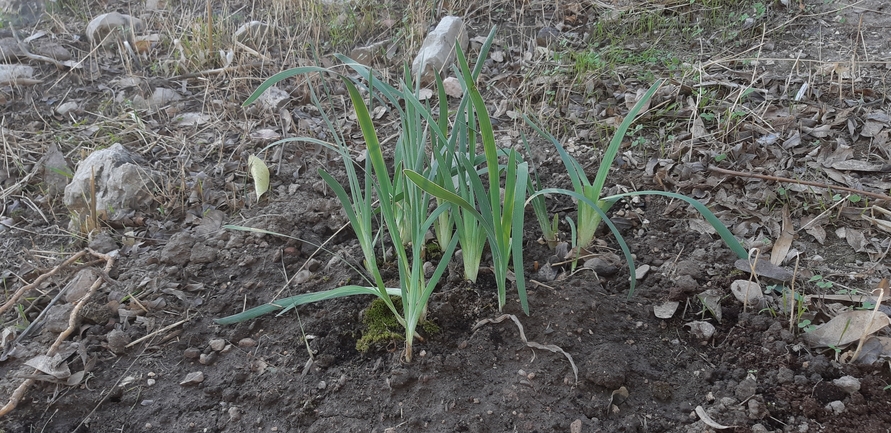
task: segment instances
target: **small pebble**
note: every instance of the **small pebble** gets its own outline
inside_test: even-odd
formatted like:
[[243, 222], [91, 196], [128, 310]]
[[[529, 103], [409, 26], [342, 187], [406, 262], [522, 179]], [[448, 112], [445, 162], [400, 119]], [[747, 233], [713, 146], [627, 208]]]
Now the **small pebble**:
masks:
[[238, 341], [238, 347], [246, 349], [255, 347], [257, 344], [256, 340], [255, 340], [251, 338], [244, 338]]
[[201, 351], [197, 348], [191, 347], [186, 349], [185, 348], [184, 354], [183, 354], [186, 359], [197, 359], [201, 355]]
[[837, 400], [831, 402], [826, 405], [826, 409], [833, 413], [837, 415], [843, 413], [845, 410], [845, 406], [843, 402]]
[[861, 385], [859, 380], [851, 376], [845, 376], [833, 380], [833, 384], [844, 391], [849, 394], [859, 391]]
[[228, 409], [228, 416], [229, 414], [230, 421], [236, 422], [240, 420], [242, 415], [241, 410], [237, 406], [233, 406]]
[[180, 385], [196, 384], [200, 383], [204, 381], [204, 375], [202, 371], [192, 372], [187, 374], [183, 381], [180, 382]]
[[227, 342], [223, 339], [212, 339], [214, 340], [210, 340], [209, 345], [211, 349], [218, 352], [224, 349]]
[[214, 363], [218, 357], [217, 353], [216, 352], [212, 352], [208, 354], [201, 354], [199, 357], [199, 363], [203, 365], [209, 365]]

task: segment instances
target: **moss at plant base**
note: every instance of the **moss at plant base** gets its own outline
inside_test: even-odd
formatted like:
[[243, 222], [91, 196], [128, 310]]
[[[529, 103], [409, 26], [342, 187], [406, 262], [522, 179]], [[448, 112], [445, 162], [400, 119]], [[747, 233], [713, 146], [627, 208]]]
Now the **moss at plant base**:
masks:
[[[385, 303], [380, 299], [375, 299], [365, 311], [362, 319], [363, 325], [362, 337], [357, 340], [356, 345], [357, 351], [365, 353], [371, 350], [381, 350], [392, 344], [405, 341], [404, 329], [398, 322]], [[422, 321], [419, 325], [425, 334], [430, 335], [440, 332], [440, 328], [431, 321]], [[402, 313], [401, 298], [397, 297], [390, 297], [399, 312]]]
[[[385, 347], [394, 342], [400, 341], [404, 341], [404, 331], [402, 327], [398, 322], [383, 300], [376, 298], [365, 311], [362, 319], [363, 325], [362, 337], [357, 340], [356, 345], [356, 350], [360, 352], [365, 353], [373, 349], [377, 350]], [[401, 313], [401, 299], [397, 297], [391, 297], [391, 300]]]

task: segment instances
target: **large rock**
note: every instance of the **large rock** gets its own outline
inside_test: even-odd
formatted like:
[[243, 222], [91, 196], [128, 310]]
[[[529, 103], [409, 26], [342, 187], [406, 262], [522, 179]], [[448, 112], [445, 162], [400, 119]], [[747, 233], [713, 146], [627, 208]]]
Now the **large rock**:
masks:
[[89, 40], [93, 44], [104, 44], [113, 45], [117, 40], [122, 39], [126, 40], [132, 32], [141, 32], [144, 26], [140, 19], [127, 15], [116, 12], [110, 12], [98, 16], [91, 20], [87, 27], [85, 32]]
[[96, 151], [80, 162], [71, 181], [65, 189], [64, 202], [74, 216], [72, 220], [72, 229], [80, 229], [90, 213], [91, 189], [91, 178], [95, 177], [95, 194], [97, 217], [113, 220], [133, 210], [149, 210], [153, 202], [153, 197], [150, 188], [156, 176], [151, 170], [139, 167], [138, 158], [118, 143], [108, 148]]
[[454, 62], [456, 57], [455, 46], [457, 40], [460, 44], [461, 48], [466, 52], [469, 40], [461, 18], [454, 16], [445, 16], [434, 30], [428, 34], [412, 64], [412, 72], [415, 77], [420, 73], [424, 83], [432, 82], [434, 78], [434, 71], [441, 73]]

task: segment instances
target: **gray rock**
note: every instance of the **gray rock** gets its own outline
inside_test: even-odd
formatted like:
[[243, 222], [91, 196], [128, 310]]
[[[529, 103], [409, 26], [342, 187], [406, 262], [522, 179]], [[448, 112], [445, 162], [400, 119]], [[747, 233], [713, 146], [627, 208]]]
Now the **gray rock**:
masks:
[[42, 157], [40, 161], [43, 171], [42, 175], [47, 195], [53, 197], [58, 195], [63, 192], [68, 182], [68, 179], [65, 174], [70, 174], [71, 170], [62, 154], [55, 143], [50, 143], [47, 147], [47, 153]]
[[687, 275], [683, 275], [675, 280], [675, 284], [681, 291], [686, 293], [698, 291], [701, 287], [699, 283], [694, 280], [691, 276]]
[[160, 262], [167, 264], [175, 264], [185, 266], [191, 257], [191, 251], [195, 242], [194, 236], [187, 232], [181, 232], [173, 235], [161, 251]]
[[421, 48], [412, 63], [412, 76], [422, 76], [422, 82], [432, 82], [435, 71], [441, 74], [455, 61], [455, 43], [459, 43], [462, 49], [466, 52], [469, 42], [462, 18], [455, 16], [445, 16], [434, 30], [428, 34], [423, 43]]
[[833, 384], [842, 390], [849, 394], [859, 391], [861, 385], [859, 379], [855, 378], [851, 376], [844, 376], [833, 380]]
[[85, 296], [94, 282], [99, 277], [99, 273], [92, 268], [83, 268], [68, 283], [65, 287], [66, 292], [64, 297], [66, 302], [71, 303], [75, 303]]
[[791, 369], [784, 367], [780, 367], [777, 374], [777, 382], [781, 384], [792, 382], [794, 378], [794, 373]]
[[210, 263], [216, 260], [217, 250], [215, 247], [211, 247], [203, 243], [197, 243], [192, 246], [189, 261], [191, 263]]
[[734, 393], [735, 397], [740, 400], [744, 400], [753, 396], [756, 392], [757, 388], [757, 384], [755, 380], [748, 378], [743, 380], [740, 384], [735, 387]]
[[100, 253], [106, 254], [119, 248], [117, 244], [111, 235], [105, 232], [101, 232], [93, 236], [88, 245], [92, 249]]
[[53, 333], [55, 334], [63, 332], [68, 326], [71, 313], [74, 307], [74, 304], [56, 304], [50, 308], [43, 320], [44, 320], [44, 324], [43, 329], [44, 333]]
[[135, 32], [141, 31], [143, 27], [142, 21], [137, 18], [115, 12], [100, 15], [91, 20], [84, 32], [92, 44], [98, 44], [111, 45], [121, 38], [125, 38], [132, 34], [131, 30]]
[[226, 340], [222, 339], [213, 339], [209, 341], [209, 345], [211, 349], [218, 352], [223, 350], [225, 348], [226, 344]]
[[373, 44], [352, 49], [350, 53], [350, 58], [363, 65], [370, 66], [377, 60], [383, 59], [387, 51], [387, 46], [390, 42], [385, 40]]
[[64, 203], [76, 217], [71, 219], [72, 230], [80, 230], [90, 213], [91, 189], [91, 178], [95, 178], [95, 208], [99, 217], [113, 220], [132, 210], [141, 210], [150, 209], [154, 198], [149, 189], [156, 175], [138, 165], [138, 158], [117, 142], [109, 148], [96, 151], [91, 154], [79, 164], [71, 181], [65, 189]]
[[845, 412], [845, 406], [843, 402], [837, 400], [831, 402], [826, 405], [826, 409], [836, 415], [838, 415]]
[[536, 44], [541, 47], [552, 47], [556, 45], [559, 40], [560, 36], [560, 31], [553, 27], [544, 27], [540, 29], [536, 37]]
[[13, 63], [17, 61], [21, 57], [25, 57], [24, 52], [20, 48], [15, 38], [9, 37], [4, 38], [0, 38], [0, 61]]
[[126, 345], [131, 342], [131, 338], [124, 332], [115, 328], [114, 330], [110, 331], [106, 336], [108, 347], [112, 352], [116, 354], [120, 354], [124, 353], [126, 349]]
[[769, 416], [769, 412], [764, 403], [757, 398], [752, 398], [747, 403], [747, 415], [749, 419], [763, 419]]
[[557, 275], [557, 271], [548, 263], [544, 263], [546, 264], [542, 265], [536, 274], [536, 279], [541, 281], [548, 282], [555, 280]]
[[205, 378], [204, 374], [200, 371], [195, 371], [197, 372], [192, 372], [188, 373], [185, 377], [179, 384], [182, 385], [197, 384], [203, 382]]
[[291, 99], [290, 95], [285, 91], [276, 86], [271, 86], [261, 94], [257, 101], [264, 110], [271, 112], [277, 112], [285, 106]]
[[593, 270], [598, 276], [603, 277], [610, 277], [618, 273], [618, 267], [614, 265], [610, 262], [600, 257], [596, 257], [585, 261], [583, 267]]
[[702, 277], [702, 263], [688, 260], [684, 260], [677, 263], [676, 267], [678, 275], [687, 275], [695, 279]]

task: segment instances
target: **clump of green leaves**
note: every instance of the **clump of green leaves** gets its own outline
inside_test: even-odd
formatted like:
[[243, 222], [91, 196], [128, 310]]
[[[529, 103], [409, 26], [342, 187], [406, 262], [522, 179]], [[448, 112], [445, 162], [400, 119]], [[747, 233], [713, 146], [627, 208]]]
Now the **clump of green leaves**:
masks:
[[611, 222], [606, 214], [613, 204], [624, 198], [642, 195], [657, 195], [685, 201], [697, 210], [715, 229], [728, 246], [741, 258], [749, 257], [747, 251], [732, 234], [708, 208], [694, 199], [677, 193], [661, 191], [640, 191], [604, 196], [606, 182], [609, 171], [618, 153], [629, 127], [662, 84], [661, 79], [653, 84], [629, 112], [617, 129], [604, 154], [593, 182], [589, 181], [582, 165], [566, 151], [558, 140], [526, 117], [527, 123], [542, 136], [555, 146], [567, 170], [573, 186], [573, 190], [559, 189], [555, 188], [540, 190], [530, 196], [529, 202], [545, 194], [562, 194], [570, 196], [578, 201], [576, 222], [568, 221], [573, 230], [574, 249], [582, 250], [592, 245], [598, 225], [603, 221], [616, 238], [629, 266], [631, 294], [635, 286], [635, 267], [629, 248], [615, 225]]
[[[523, 306], [528, 311], [522, 274], [521, 242], [523, 201], [526, 191], [528, 168], [513, 152], [503, 173], [509, 182], [502, 209], [499, 182], [501, 174], [493, 131], [481, 97], [474, 84], [495, 34], [492, 30], [472, 74], [460, 49], [461, 78], [468, 92], [461, 106], [466, 108], [449, 133], [449, 115], [441, 82], [439, 118], [435, 118], [430, 107], [421, 102], [419, 88], [407, 77], [398, 88], [377, 79], [369, 69], [342, 56], [338, 58], [359, 76], [347, 77], [325, 68], [313, 67], [295, 68], [275, 75], [262, 84], [245, 103], [251, 103], [273, 84], [296, 75], [322, 73], [340, 76], [350, 97], [366, 146], [364, 170], [359, 174], [345, 141], [335, 123], [322, 114], [336, 143], [330, 143], [311, 138], [286, 139], [281, 141], [305, 141], [325, 146], [340, 154], [346, 173], [347, 189], [325, 170], [318, 173], [341, 202], [362, 250], [369, 281], [369, 286], [351, 285], [282, 299], [216, 321], [221, 324], [234, 323], [281, 309], [280, 315], [299, 305], [338, 297], [365, 294], [374, 295], [387, 307], [405, 331], [405, 360], [411, 361], [417, 325], [424, 322], [428, 300], [451, 259], [460, 240], [465, 253], [465, 267], [478, 266], [483, 246], [477, 225], [482, 227], [493, 253], [500, 305], [504, 305], [511, 253], [518, 269], [516, 279]], [[383, 101], [398, 111], [401, 129], [394, 153], [394, 168], [387, 167], [368, 104]], [[426, 279], [424, 270], [426, 233], [436, 224], [442, 256], [431, 276]], [[386, 287], [376, 259], [391, 247], [399, 275], [399, 288]], [[478, 133], [486, 153], [481, 159], [474, 153]], [[483, 186], [480, 170], [489, 175], [489, 189]], [[429, 204], [435, 196], [441, 205], [430, 211]], [[458, 223], [457, 236], [449, 234], [452, 223]], [[454, 179], [466, 179], [459, 184], [470, 189], [458, 188]], [[369, 103], [364, 99], [361, 89], [369, 93]], [[395, 294], [401, 301], [399, 306], [392, 299]], [[452, 191], [461, 192], [470, 202]]]
[[[518, 295], [523, 309], [528, 315], [528, 308], [523, 271], [522, 242], [525, 200], [529, 183], [529, 168], [517, 152], [497, 148], [492, 124], [484, 101], [473, 78], [478, 75], [483, 62], [479, 60], [472, 74], [461, 48], [456, 46], [460, 80], [469, 102], [461, 105], [466, 111], [463, 115], [461, 124], [458, 135], [465, 143], [455, 152], [449, 151], [447, 147], [434, 156], [444, 156], [438, 160], [441, 167], [455, 167], [456, 180], [451, 182], [406, 169], [406, 176], [425, 191], [459, 211], [451, 213], [458, 223], [458, 237], [463, 239], [463, 249], [469, 243], [479, 246], [482, 238], [479, 227], [483, 230], [492, 255], [495, 280], [497, 285], [499, 308], [503, 308], [506, 302], [506, 291], [511, 264], [513, 264]], [[477, 134], [475, 127], [482, 145], [484, 166], [481, 170], [476, 167], [477, 159], [476, 150]], [[494, 27], [480, 53], [480, 60], [484, 59], [495, 33]], [[499, 156], [508, 158], [504, 166], [499, 165]], [[441, 134], [440, 139], [448, 141], [441, 128], [436, 134]], [[479, 259], [476, 255], [472, 259], [478, 267]], [[440, 85], [441, 98], [445, 96]]]

